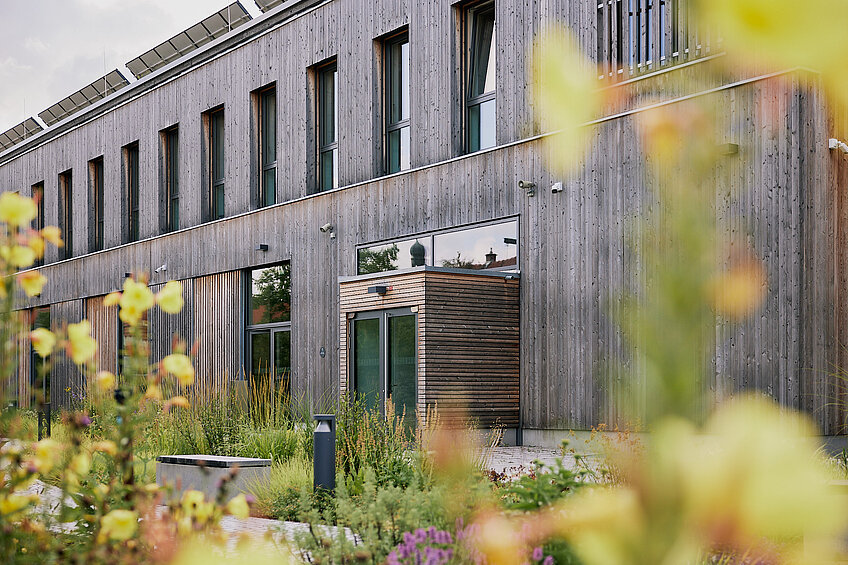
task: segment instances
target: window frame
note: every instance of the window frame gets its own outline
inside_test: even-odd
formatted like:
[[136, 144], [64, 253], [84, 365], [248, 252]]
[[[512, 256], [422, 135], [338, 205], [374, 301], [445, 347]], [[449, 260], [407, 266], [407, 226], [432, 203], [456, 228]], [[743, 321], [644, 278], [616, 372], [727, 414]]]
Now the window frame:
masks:
[[[44, 191], [44, 181], [41, 181], [31, 185], [30, 193], [32, 198], [36, 204], [36, 215], [31, 224], [33, 229], [40, 232], [45, 226], [45, 214]], [[45, 261], [43, 256], [42, 258], [37, 258], [34, 264], [37, 267], [44, 265]]]
[[269, 337], [270, 363], [273, 367], [275, 363], [275, 348], [274, 337], [275, 333], [285, 332], [289, 334], [290, 359], [289, 374], [289, 394], [291, 394], [291, 376], [293, 372], [293, 360], [291, 354], [292, 316], [290, 312], [288, 321], [253, 324], [251, 322], [253, 291], [252, 293], [253, 272], [270, 268], [286, 266], [289, 270], [289, 280], [291, 281], [292, 270], [290, 261], [256, 266], [243, 271], [244, 301], [243, 307], [244, 315], [244, 349], [246, 370], [243, 377], [249, 381], [253, 377], [253, 348], [252, 335], [257, 334], [267, 333]]
[[[277, 200], [277, 177], [276, 173], [278, 162], [277, 115], [277, 103], [276, 82], [259, 89], [256, 93], [257, 109], [257, 115], [258, 179], [257, 209], [275, 204]], [[274, 175], [274, 181], [273, 194], [269, 194], [267, 176], [272, 170]], [[269, 122], [268, 115], [269, 99], [273, 101], [273, 119]], [[273, 126], [273, 141], [268, 139], [268, 125]], [[273, 153], [273, 159], [268, 159], [269, 153]]]
[[104, 164], [104, 158], [102, 155], [89, 161], [89, 177], [90, 189], [92, 197], [92, 205], [89, 212], [89, 229], [91, 230], [90, 241], [90, 246], [92, 251], [99, 251], [105, 249], [105, 209]]
[[[436, 249], [435, 244], [435, 238], [442, 235], [513, 222], [516, 224], [516, 236], [515, 247], [516, 264], [514, 268], [508, 269], [501, 268], [489, 269], [474, 269], [480, 271], [492, 270], [497, 271], [508, 271], [519, 270], [520, 261], [521, 259], [519, 242], [521, 238], [521, 222], [519, 216], [510, 216], [486, 221], [461, 225], [434, 231], [411, 234], [386, 240], [363, 243], [356, 245], [354, 250], [356, 267], [357, 271], [356, 276], [365, 275], [375, 273], [359, 273], [359, 252], [364, 249], [417, 239], [423, 244], [425, 240], [429, 243], [424, 247], [430, 252], [425, 258], [425, 267], [435, 266]], [[410, 268], [404, 268], [391, 271], [381, 271], [381, 273], [392, 273]]]
[[[315, 67], [317, 92], [316, 99], [316, 141], [317, 187], [318, 193], [338, 188], [338, 166], [339, 162], [338, 153], [338, 70], [337, 59], [335, 57]], [[327, 77], [329, 73], [333, 73], [333, 129], [333, 141], [326, 143], [322, 143], [325, 131], [325, 124], [324, 113], [326, 100], [324, 94]], [[332, 180], [329, 186], [325, 185], [323, 171], [323, 159], [325, 154], [329, 154], [332, 159]]]
[[[463, 111], [465, 130], [464, 141], [465, 153], [473, 153], [497, 146], [497, 132], [492, 146], [481, 147], [480, 138], [480, 129], [478, 124], [476, 148], [472, 142], [473, 132], [470, 121], [470, 116], [474, 107], [481, 109], [484, 103], [493, 102], [495, 106], [495, 119], [493, 125], [497, 125], [497, 66], [496, 62], [497, 48], [497, 16], [495, 0], [485, 0], [465, 6], [462, 19], [463, 73]], [[479, 94], [471, 94], [474, 83], [473, 75], [476, 59], [475, 55], [478, 50], [478, 17], [489, 12], [492, 14], [493, 25], [489, 57], [495, 57], [494, 71], [495, 75], [493, 79], [495, 84], [493, 90], [483, 92]]]
[[125, 231], [124, 236], [124, 243], [131, 243], [140, 240], [140, 157], [139, 142], [135, 141], [122, 147], [124, 170], [124, 188], [123, 193], [125, 201], [124, 216]]
[[[209, 220], [214, 221], [226, 217], [226, 153], [225, 146], [226, 136], [225, 107], [221, 105], [206, 112], [208, 119], [208, 137], [207, 141], [208, 151], [208, 160], [207, 167], [209, 184], [208, 188], [209, 208]], [[218, 209], [218, 193], [219, 189], [222, 197], [221, 210]], [[220, 143], [218, 145], [217, 126], [220, 122]], [[221, 175], [216, 177], [216, 171], [219, 160]], [[220, 148], [220, 152], [215, 149]]]
[[[406, 129], [411, 133], [410, 119], [411, 105], [407, 99], [408, 113], [403, 119], [403, 111], [399, 120], [393, 122], [392, 107], [394, 102], [392, 83], [393, 73], [396, 63], [393, 53], [393, 47], [407, 45], [406, 68], [409, 72], [409, 32], [407, 27], [403, 29], [390, 35], [383, 40], [384, 63], [383, 67], [384, 111], [385, 116], [383, 121], [385, 146], [384, 155], [384, 165], [386, 174], [391, 174], [411, 169], [411, 147], [408, 145], [407, 166], [403, 167], [402, 140], [403, 130]], [[392, 168], [392, 148], [391, 135], [395, 132], [399, 132], [398, 143], [398, 168]], [[407, 98], [411, 93], [408, 72], [406, 76], [401, 77], [401, 84], [405, 83]], [[403, 75], [403, 57], [400, 62], [401, 75]], [[400, 105], [403, 106], [404, 101], [401, 97]], [[403, 96], [403, 86], [401, 86], [401, 96]]]
[[63, 260], [73, 257], [73, 216], [72, 212], [73, 206], [73, 170], [69, 169], [58, 174], [59, 212], [59, 227], [61, 231], [63, 240], [63, 246], [59, 248], [60, 259]]
[[162, 223], [163, 232], [170, 233], [179, 229], [179, 125], [176, 124], [161, 131], [163, 163], [162, 188], [162, 204], [163, 208]]

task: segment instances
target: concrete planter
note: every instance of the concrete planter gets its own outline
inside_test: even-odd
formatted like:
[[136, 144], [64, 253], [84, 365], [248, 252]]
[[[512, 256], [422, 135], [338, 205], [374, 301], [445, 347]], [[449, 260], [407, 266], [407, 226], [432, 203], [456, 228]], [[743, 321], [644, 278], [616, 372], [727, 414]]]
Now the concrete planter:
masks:
[[157, 457], [156, 470], [156, 481], [159, 486], [170, 486], [177, 495], [187, 490], [197, 490], [203, 492], [210, 498], [214, 498], [227, 478], [232, 477], [231, 480], [226, 481], [225, 492], [227, 499], [240, 493], [247, 493], [248, 484], [268, 479], [272, 460], [266, 459], [201, 455], [173, 455]]

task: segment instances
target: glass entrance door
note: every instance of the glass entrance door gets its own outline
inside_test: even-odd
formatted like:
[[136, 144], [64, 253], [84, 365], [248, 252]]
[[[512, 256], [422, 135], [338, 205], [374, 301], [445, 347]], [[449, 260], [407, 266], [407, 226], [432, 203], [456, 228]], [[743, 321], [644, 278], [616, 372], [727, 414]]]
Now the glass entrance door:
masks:
[[390, 397], [397, 415], [404, 414], [406, 423], [413, 426], [416, 418], [417, 396], [417, 341], [416, 316], [409, 308], [356, 314], [352, 322], [351, 333], [351, 369], [353, 377], [353, 390], [361, 397], [369, 408], [385, 411], [385, 398]]
[[[250, 386], [253, 390], [250, 395], [253, 402], [260, 401], [264, 403], [270, 403], [274, 407], [282, 407], [288, 404], [290, 400], [291, 382], [291, 350], [290, 329], [278, 329], [251, 330], [248, 334], [250, 357]], [[265, 410], [271, 409], [267, 404]]]

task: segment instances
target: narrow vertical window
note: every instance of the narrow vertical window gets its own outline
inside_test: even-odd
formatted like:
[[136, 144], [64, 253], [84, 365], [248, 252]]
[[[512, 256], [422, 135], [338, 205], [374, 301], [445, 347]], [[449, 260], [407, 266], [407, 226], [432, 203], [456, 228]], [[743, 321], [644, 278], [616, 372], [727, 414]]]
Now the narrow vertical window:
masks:
[[466, 109], [467, 131], [467, 150], [472, 152], [492, 147], [496, 144], [495, 128], [496, 112], [496, 44], [494, 3], [488, 2], [470, 7], [466, 14], [467, 76], [467, 94]]
[[139, 222], [140, 218], [139, 209], [139, 150], [138, 141], [124, 147], [124, 157], [125, 185], [124, 195], [125, 197], [125, 242], [133, 242], [138, 240], [140, 235]]
[[384, 52], [386, 65], [384, 78], [386, 93], [386, 106], [387, 112], [386, 135], [387, 152], [386, 157], [386, 169], [389, 174], [410, 168], [410, 124], [409, 83], [409, 45], [408, 34], [404, 32], [386, 40]]
[[[44, 192], [44, 182], [39, 182], [31, 187], [31, 195], [36, 204], [36, 216], [33, 221], [32, 224], [33, 229], [40, 231], [45, 227], [45, 215]], [[40, 266], [44, 264], [44, 259], [36, 259], [35, 266]]]
[[164, 131], [162, 137], [164, 144], [164, 192], [162, 196], [164, 231], [171, 232], [179, 229], [179, 162], [178, 127], [174, 126]]
[[103, 158], [99, 157], [88, 162], [90, 203], [88, 220], [89, 228], [89, 247], [90, 251], [98, 251], [104, 249], [104, 191], [103, 168]]
[[60, 249], [60, 259], [67, 259], [73, 256], [73, 236], [72, 199], [73, 195], [72, 184], [72, 170], [60, 174], [58, 178], [59, 192], [59, 227], [61, 231], [64, 244]]
[[329, 190], [338, 186], [338, 173], [337, 102], [337, 69], [335, 61], [318, 69], [318, 110], [317, 114], [319, 182], [318, 186], [320, 191]]
[[224, 217], [225, 205], [225, 161], [224, 138], [225, 133], [224, 116], [224, 109], [220, 108], [209, 112], [209, 140], [208, 144], [210, 157], [209, 166], [210, 190], [210, 220], [216, 220]]
[[259, 156], [260, 170], [258, 203], [259, 207], [273, 205], [276, 201], [276, 170], [277, 166], [276, 145], [276, 88], [272, 86], [259, 92]]

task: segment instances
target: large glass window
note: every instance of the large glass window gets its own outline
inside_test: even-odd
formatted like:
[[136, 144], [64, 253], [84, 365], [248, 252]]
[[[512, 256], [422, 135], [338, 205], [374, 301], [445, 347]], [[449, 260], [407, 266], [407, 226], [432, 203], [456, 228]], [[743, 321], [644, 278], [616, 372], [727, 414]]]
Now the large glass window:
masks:
[[518, 225], [517, 219], [446, 231], [393, 242], [364, 247], [357, 250], [358, 274], [377, 273], [426, 265], [453, 268], [473, 269], [514, 270], [518, 265], [517, 257]]
[[276, 140], [276, 88], [272, 86], [259, 92], [259, 140], [260, 170], [258, 202], [260, 207], [274, 204], [276, 200], [277, 145]]
[[431, 236], [426, 236], [419, 239], [412, 239], [358, 249], [358, 274], [374, 273], [414, 267], [430, 264], [431, 254]]
[[73, 190], [72, 171], [69, 170], [60, 174], [58, 178], [59, 190], [59, 227], [61, 231], [64, 244], [60, 249], [60, 259], [66, 259], [73, 256], [73, 219], [72, 215], [73, 205]]
[[219, 108], [208, 113], [209, 133], [209, 139], [208, 143], [210, 160], [209, 159], [210, 197], [210, 220], [222, 219], [225, 214], [225, 139], [224, 108]]
[[466, 13], [467, 88], [466, 113], [467, 135], [467, 150], [472, 152], [492, 147], [496, 144], [495, 130], [496, 108], [496, 44], [494, 3], [487, 2], [470, 7]]
[[337, 97], [338, 91], [336, 62], [333, 62], [318, 68], [318, 122], [317, 126], [318, 140], [319, 191], [323, 191], [338, 187], [338, 147], [337, 124]]
[[161, 198], [164, 205], [164, 232], [171, 232], [179, 229], [179, 129], [175, 126], [163, 131], [164, 152], [164, 193]]
[[138, 241], [140, 235], [139, 222], [140, 218], [139, 209], [139, 150], [138, 141], [124, 147], [125, 173], [125, 194], [126, 202], [125, 217], [126, 237], [125, 241], [130, 242]]
[[247, 356], [250, 361], [249, 373], [252, 392], [249, 396], [252, 402], [261, 402], [262, 406], [253, 405], [254, 414], [269, 415], [276, 410], [287, 409], [290, 398], [291, 378], [291, 291], [290, 265], [286, 264], [249, 271], [247, 317]]
[[89, 212], [90, 247], [93, 252], [104, 249], [104, 199], [103, 158], [100, 157], [89, 162], [89, 179], [92, 198], [92, 202]]
[[388, 39], [385, 44], [385, 75], [387, 121], [386, 126], [387, 164], [387, 172], [392, 173], [408, 169], [410, 165], [410, 113], [409, 90], [409, 45], [408, 34], [405, 32]]

